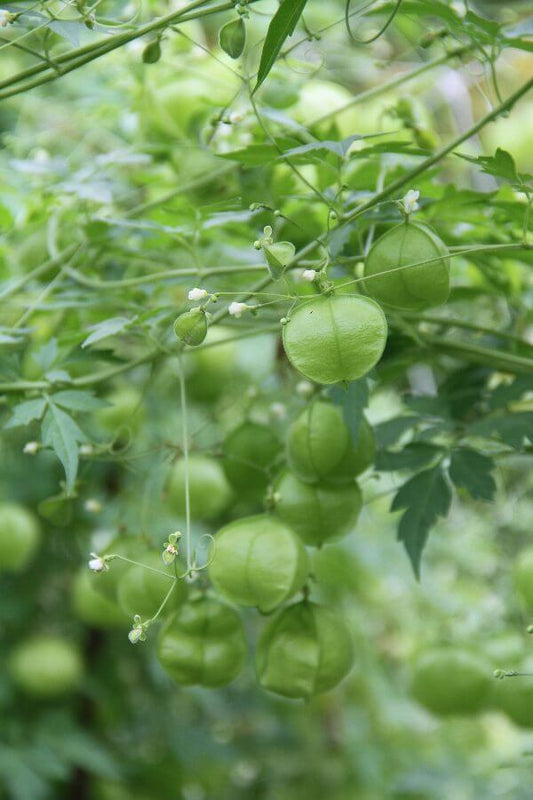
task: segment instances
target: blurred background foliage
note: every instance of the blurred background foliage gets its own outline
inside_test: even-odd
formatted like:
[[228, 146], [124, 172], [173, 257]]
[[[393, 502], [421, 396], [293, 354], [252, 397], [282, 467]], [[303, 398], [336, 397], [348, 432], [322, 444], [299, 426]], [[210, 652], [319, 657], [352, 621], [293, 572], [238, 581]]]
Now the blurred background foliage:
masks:
[[[118, 536], [131, 536], [157, 547], [183, 522], [170, 508], [165, 489], [170, 466], [180, 452], [181, 420], [177, 366], [161, 333], [186, 305], [187, 290], [201, 281], [209, 290], [236, 292], [260, 276], [264, 264], [251, 243], [280, 208], [277, 236], [301, 246], [328, 228], [327, 210], [289, 168], [259, 154], [258, 166], [220, 157], [263, 141], [258, 121], [233, 63], [217, 46], [218, 30], [232, 15], [225, 12], [164, 32], [158, 63], [143, 63], [148, 36], [39, 88], [1, 100], [0, 271], [10, 298], [2, 301], [0, 373], [3, 382], [75, 379], [135, 360], [139, 365], [97, 387], [111, 407], [88, 410], [79, 422], [87, 438], [73, 498], [64, 496], [64, 473], [55, 455], [45, 448], [34, 455], [24, 446], [40, 439], [39, 425], [3, 428], [0, 454], [0, 499], [21, 504], [37, 514], [42, 531], [39, 548], [28, 570], [0, 577], [0, 798], [8, 800], [252, 800], [386, 800], [530, 800], [533, 774], [533, 734], [490, 705], [479, 716], [438, 719], [420, 706], [409, 692], [417, 655], [436, 644], [474, 645], [491, 670], [522, 668], [533, 653], [526, 631], [531, 616], [513, 581], [514, 564], [531, 540], [533, 502], [530, 452], [497, 451], [495, 503], [489, 504], [456, 492], [450, 516], [436, 526], [426, 551], [422, 582], [417, 584], [394, 534], [398, 515], [389, 514], [390, 499], [405, 477], [404, 471], [367, 472], [361, 481], [366, 501], [356, 529], [347, 539], [314, 554], [315, 595], [343, 609], [354, 635], [357, 664], [340, 688], [306, 704], [274, 698], [257, 688], [251, 659], [233, 686], [221, 691], [177, 687], [164, 675], [155, 657], [153, 636], [134, 648], [127, 639], [128, 619], [96, 617], [85, 566], [91, 551], [102, 552]], [[529, 3], [472, 2], [468, 5], [488, 26], [463, 23], [464, 3], [442, 4], [444, 17], [428, 17], [426, 3], [407, 3], [387, 32], [370, 46], [353, 44], [343, 23], [344, 3], [309, 0], [304, 29], [321, 35], [310, 42], [299, 28], [299, 45], [277, 64], [257, 96], [263, 123], [291, 139], [291, 120], [324, 140], [385, 132], [345, 165], [344, 181], [355, 199], [368, 196], [383, 179], [401, 175], [407, 161], [444, 144], [489, 110], [498, 90], [504, 98], [529, 77], [532, 59], [526, 47], [504, 47], [497, 61], [496, 87], [489, 60], [500, 48], [489, 27], [510, 38], [527, 36]], [[189, 425], [195, 448], [219, 458], [224, 436], [246, 417], [267, 424], [282, 438], [306, 399], [277, 347], [278, 309], [265, 310], [256, 324], [234, 320], [226, 334], [245, 333], [244, 339], [188, 356]], [[523, 206], [510, 186], [455, 158], [418, 179], [427, 217], [451, 246], [498, 241], [522, 228]], [[473, 341], [494, 346], [494, 328], [525, 337], [514, 354], [530, 355], [533, 299], [527, 253], [521, 257], [454, 259], [453, 313], [490, 330]], [[413, 412], [412, 400], [436, 374], [455, 420], [468, 421], [494, 377], [487, 367], [427, 358], [420, 369], [420, 348], [406, 347], [397, 329], [382, 370], [373, 382], [367, 418], [376, 425]], [[35, 14], [52, 9], [64, 23], [20, 17], [28, 36], [10, 47], [18, 21], [2, 29], [1, 84], [36, 62], [28, 48], [58, 54], [105, 34], [105, 25], [135, 26], [176, 9], [178, 4], [102, 2], [94, 7], [92, 29], [84, 23], [85, 4], [33, 3]], [[25, 695], [6, 667], [12, 649], [36, 633], [56, 634], [71, 641], [83, 656], [83, 679], [72, 692], [55, 700]], [[533, 169], [530, 130], [531, 102], [527, 100], [460, 148], [474, 157], [501, 147], [512, 153], [519, 173]], [[337, 115], [340, 104], [445, 54], [450, 45], [470, 47], [457, 61], [443, 62], [414, 80]], [[262, 41], [277, 3], [264, 1], [249, 9], [244, 73], [257, 69]], [[339, 165], [327, 157], [300, 164], [301, 175], [326, 194]], [[195, 538], [259, 507], [257, 501], [235, 496], [219, 519], [194, 524]], [[265, 621], [252, 611], [244, 615], [251, 648]], [[364, 39], [385, 16], [371, 10], [356, 32]], [[361, 252], [364, 230], [353, 228], [348, 241], [352, 253]], [[434, 407], [427, 412], [422, 431], [448, 416]], [[11, 419], [11, 394], [0, 394], [2, 422]], [[531, 394], [522, 393], [518, 410], [531, 410]], [[61, 264], [60, 279], [50, 284], [50, 265]], [[391, 210], [379, 211], [378, 224], [393, 221]]]

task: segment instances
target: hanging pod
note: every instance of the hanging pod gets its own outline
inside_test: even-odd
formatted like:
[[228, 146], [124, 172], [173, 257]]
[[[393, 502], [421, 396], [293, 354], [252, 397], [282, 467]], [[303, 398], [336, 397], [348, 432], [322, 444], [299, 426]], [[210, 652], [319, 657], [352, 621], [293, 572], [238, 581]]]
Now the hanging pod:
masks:
[[126, 613], [116, 604], [94, 589], [89, 571], [85, 566], [74, 577], [71, 590], [71, 603], [74, 615], [86, 625], [98, 629], [108, 630], [126, 628], [131, 627], [131, 621]]
[[38, 548], [41, 538], [41, 532], [39, 520], [34, 514], [23, 506], [16, 503], [2, 502], [0, 506], [0, 573], [5, 572], [17, 573], [21, 571], [30, 563]]
[[366, 291], [377, 301], [392, 308], [407, 310], [418, 310], [446, 303], [450, 289], [449, 272], [450, 266], [448, 249], [433, 230], [425, 225], [409, 221], [402, 223], [388, 231], [375, 242], [366, 257], [364, 271]]
[[353, 481], [353, 479], [365, 471], [374, 463], [376, 451], [375, 439], [373, 430], [364, 416], [359, 427], [356, 444], [354, 446], [350, 443], [342, 459], [327, 476], [328, 481], [334, 483], [344, 483]]
[[329, 402], [320, 400], [310, 403], [290, 426], [287, 437], [287, 457], [290, 467], [302, 481], [313, 482], [324, 478], [340, 463], [348, 448], [349, 440], [349, 432], [344, 422], [342, 414], [338, 407]]
[[316, 484], [309, 484], [301, 481], [291, 472], [285, 471], [275, 484], [275, 508], [277, 513], [300, 537], [306, 545], [321, 547], [324, 543], [340, 539], [354, 528], [362, 506], [361, 492], [355, 481], [349, 484], [333, 486], [323, 482]]
[[303, 587], [308, 571], [308, 557], [301, 540], [284, 522], [272, 515], [265, 514], [239, 519], [225, 526], [216, 535], [212, 548], [209, 575], [216, 590], [228, 600], [237, 604], [257, 607], [261, 612], [268, 613], [287, 600]]
[[412, 694], [418, 702], [437, 715], [468, 715], [477, 713], [485, 707], [491, 680], [491, 670], [486, 660], [467, 650], [443, 646], [424, 653], [416, 665], [413, 673]]
[[279, 452], [281, 446], [278, 438], [268, 426], [251, 421], [246, 421], [229, 433], [224, 442], [224, 456], [223, 465], [226, 476], [234, 489], [246, 497], [262, 497], [269, 481], [268, 471]]
[[240, 617], [236, 611], [227, 605], [207, 596], [202, 596], [183, 605], [169, 618], [159, 634], [157, 648], [157, 657], [162, 667], [180, 685], [199, 685], [211, 688], [217, 688], [229, 684], [240, 672], [244, 664], [247, 648], [243, 625]]
[[[224, 471], [219, 461], [213, 458], [199, 454], [193, 453], [188, 456], [188, 478], [190, 513], [192, 519], [211, 519], [218, 516], [230, 504], [232, 497], [231, 490]], [[167, 486], [167, 498], [172, 511], [183, 518], [186, 514], [186, 463], [184, 458], [180, 458], [172, 465]]]
[[[98, 593], [112, 603], [118, 604], [118, 589], [121, 578], [131, 569], [131, 564], [118, 558], [109, 562], [109, 569], [101, 572], [90, 572], [91, 587]], [[126, 558], [142, 562], [147, 553], [147, 547], [137, 539], [132, 537], [118, 537], [105, 547], [106, 554], [116, 554]]]
[[174, 333], [179, 340], [190, 346], [197, 346], [205, 340], [208, 328], [206, 312], [202, 309], [198, 308], [186, 312], [177, 317], [174, 324]]
[[280, 611], [270, 620], [260, 636], [256, 654], [256, 668], [259, 681], [262, 687], [285, 697], [306, 699], [335, 687], [350, 671], [354, 658], [353, 642], [347, 625], [337, 612], [308, 601], [303, 601]]
[[533, 729], [533, 679], [531, 675], [531, 664], [526, 665], [525, 669], [517, 671], [527, 673], [527, 675], [518, 675], [495, 681], [492, 688], [491, 699], [494, 706], [499, 710], [503, 712], [517, 725], [522, 728]]
[[[147, 566], [131, 566], [125, 574], [120, 578], [117, 592], [119, 605], [125, 613], [131, 616], [139, 615], [144, 620], [154, 616], [171, 587], [175, 576], [174, 567], [165, 566], [159, 553], [149, 552], [140, 562]], [[166, 616], [184, 602], [187, 595], [185, 581], [177, 580], [163, 611]], [[177, 568], [183, 572], [183, 567]]]
[[336, 295], [320, 297], [300, 304], [291, 314], [289, 320], [283, 327], [283, 345], [289, 361], [304, 377], [321, 384], [330, 384], [358, 379], [369, 372], [381, 358], [387, 340], [387, 324], [385, 316], [379, 305], [369, 298]]

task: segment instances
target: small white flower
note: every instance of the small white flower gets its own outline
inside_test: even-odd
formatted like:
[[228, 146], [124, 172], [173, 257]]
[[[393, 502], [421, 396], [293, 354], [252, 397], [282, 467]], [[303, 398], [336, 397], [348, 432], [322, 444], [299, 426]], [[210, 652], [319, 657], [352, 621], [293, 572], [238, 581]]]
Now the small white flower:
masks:
[[15, 15], [5, 9], [0, 9], [0, 27], [6, 27], [13, 19]]
[[313, 282], [316, 278], [317, 274], [316, 270], [312, 269], [306, 269], [302, 271], [301, 276], [302, 279], [309, 282]]
[[230, 113], [229, 118], [230, 123], [235, 124], [241, 122], [244, 118], [244, 114], [241, 112], [237, 112], [235, 111]]
[[296, 392], [302, 397], [309, 397], [313, 392], [313, 385], [308, 381], [303, 380], [298, 383], [296, 387]]
[[92, 558], [88, 562], [89, 569], [96, 573], [107, 571], [109, 568], [104, 558], [100, 557], [93, 553], [91, 553]]
[[245, 303], [234, 301], [229, 305], [228, 312], [231, 316], [235, 316], [237, 319], [241, 316], [243, 312], [251, 308]]
[[286, 408], [284, 404], [278, 402], [274, 402], [270, 407], [270, 409], [272, 416], [279, 420], [282, 420], [286, 418]]
[[410, 189], [406, 194], [401, 200], [405, 213], [409, 214], [419, 209], [418, 200], [420, 196], [420, 192], [416, 190]]
[[88, 498], [84, 504], [84, 508], [87, 512], [92, 513], [99, 513], [102, 509], [102, 505], [100, 501], [95, 498]]
[[464, 2], [452, 2], [450, 5], [451, 9], [461, 18], [465, 17], [467, 13], [467, 9]]
[[196, 301], [204, 299], [209, 295], [206, 289], [200, 288], [194, 288], [188, 292], [188, 300]]
[[39, 442], [35, 441], [30, 441], [25, 444], [23, 450], [23, 454], [29, 454], [33, 455], [37, 453], [41, 446]]
[[90, 444], [82, 444], [79, 449], [79, 451], [80, 455], [85, 456], [89, 456], [93, 454], [94, 450], [92, 445]]

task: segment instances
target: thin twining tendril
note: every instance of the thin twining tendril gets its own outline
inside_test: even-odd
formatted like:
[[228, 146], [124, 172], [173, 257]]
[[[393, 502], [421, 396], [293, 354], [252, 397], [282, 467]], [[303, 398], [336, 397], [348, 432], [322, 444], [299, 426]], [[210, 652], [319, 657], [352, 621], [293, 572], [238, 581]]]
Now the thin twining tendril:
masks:
[[353, 33], [350, 22], [350, 9], [352, 0], [346, 0], [345, 11], [345, 23], [348, 34], [354, 43], [366, 45], [372, 43], [382, 36], [394, 19], [400, 8], [403, 0], [396, 0], [396, 5], [380, 30], [373, 36], [367, 39], [358, 39]]

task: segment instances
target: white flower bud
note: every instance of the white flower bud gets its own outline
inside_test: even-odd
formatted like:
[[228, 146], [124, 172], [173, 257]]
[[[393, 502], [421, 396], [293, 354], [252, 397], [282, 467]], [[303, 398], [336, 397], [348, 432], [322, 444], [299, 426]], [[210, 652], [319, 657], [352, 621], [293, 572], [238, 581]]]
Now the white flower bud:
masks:
[[9, 11], [5, 9], [0, 9], [0, 28], [5, 27], [14, 19], [15, 15]]
[[80, 455], [85, 456], [89, 456], [93, 454], [94, 450], [92, 445], [90, 444], [82, 444], [79, 449], [79, 451]]
[[228, 313], [232, 316], [239, 318], [243, 312], [251, 308], [245, 303], [234, 301], [229, 305], [228, 309]]
[[313, 385], [309, 381], [301, 380], [296, 386], [296, 392], [302, 397], [309, 397], [313, 392]]
[[416, 190], [410, 189], [406, 194], [401, 200], [405, 213], [409, 214], [419, 209], [418, 200], [420, 196], [420, 192]]
[[188, 299], [191, 300], [196, 301], [204, 299], [209, 295], [206, 289], [200, 288], [194, 288], [188, 292]]
[[284, 404], [278, 402], [274, 402], [270, 407], [270, 409], [272, 416], [279, 420], [282, 420], [286, 418], [286, 408]]
[[92, 513], [99, 513], [102, 509], [102, 505], [100, 501], [95, 498], [88, 498], [84, 504], [84, 508], [87, 512]]
[[98, 556], [95, 554], [91, 553], [92, 558], [88, 562], [89, 569], [96, 573], [99, 573], [107, 570], [108, 566], [103, 558]]
[[316, 278], [317, 276], [317, 272], [313, 269], [306, 269], [302, 271], [301, 276], [302, 279], [309, 282], [313, 282]]
[[30, 441], [25, 444], [23, 450], [23, 454], [28, 454], [35, 455], [41, 447], [40, 443], [36, 441]]

